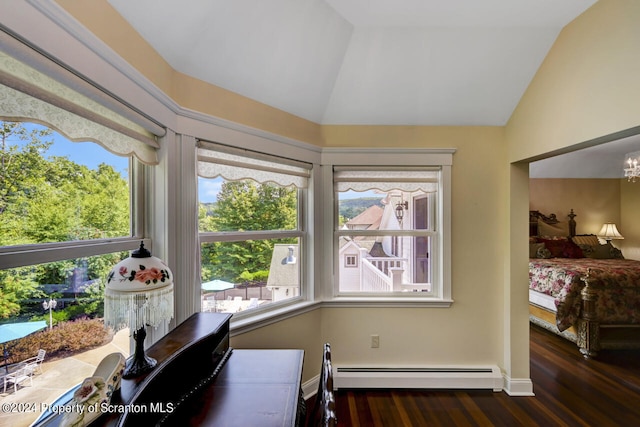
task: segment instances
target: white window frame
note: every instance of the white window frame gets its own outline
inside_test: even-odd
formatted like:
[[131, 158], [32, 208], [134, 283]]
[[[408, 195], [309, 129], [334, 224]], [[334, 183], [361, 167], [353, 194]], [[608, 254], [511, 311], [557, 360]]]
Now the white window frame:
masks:
[[147, 248], [152, 249], [151, 239], [142, 237], [147, 235], [146, 208], [150, 201], [145, 199], [145, 185], [149, 184], [150, 174], [147, 166], [136, 159], [148, 164], [157, 164], [157, 150], [159, 146], [154, 137], [165, 134], [165, 129], [100, 86], [71, 68], [62, 65], [50, 55], [22, 42], [19, 37], [14, 37], [9, 30], [3, 29], [0, 33], [0, 51], [3, 55], [2, 72], [2, 92], [12, 96], [5, 99], [6, 103], [3, 113], [5, 120], [38, 123], [65, 134], [72, 140], [90, 141], [118, 155], [130, 157], [130, 235], [116, 238], [20, 245], [0, 247], [0, 269], [5, 269], [114, 253], [138, 249], [142, 240]]
[[[269, 319], [276, 320], [282, 315], [301, 307], [307, 307], [309, 302], [313, 300], [313, 289], [310, 284], [313, 271], [311, 266], [313, 250], [309, 243], [309, 222], [312, 218], [311, 213], [310, 190], [314, 184], [314, 164], [304, 160], [289, 159], [289, 161], [307, 163], [310, 167], [310, 174], [307, 187], [298, 189], [297, 229], [293, 230], [272, 230], [205, 232], [198, 231], [197, 251], [199, 255], [203, 243], [243, 241], [250, 240], [281, 239], [294, 237], [298, 239], [301, 262], [300, 267], [300, 284], [299, 295], [279, 302], [261, 305], [253, 309], [233, 314], [233, 330], [252, 330], [256, 325], [261, 326]], [[273, 163], [281, 162], [285, 166], [288, 160], [267, 152], [258, 152], [228, 145], [228, 152], [251, 159], [265, 160]], [[197, 267], [199, 277], [202, 266], [199, 259]], [[197, 195], [195, 199], [199, 202]], [[207, 142], [203, 141], [206, 147]]]
[[[417, 306], [449, 307], [453, 303], [451, 284], [451, 171], [455, 149], [324, 149], [322, 158], [323, 178], [323, 195], [333, 203], [325, 203], [323, 209], [324, 242], [332, 242], [325, 245], [324, 251], [325, 259], [331, 262], [330, 270], [332, 274], [330, 285], [331, 289], [330, 296], [326, 301], [327, 306], [372, 306], [398, 307]], [[334, 166], [376, 166], [383, 167], [426, 166], [439, 167], [441, 171], [439, 194], [436, 216], [439, 222], [436, 240], [438, 259], [432, 263], [438, 277], [432, 284], [432, 290], [427, 297], [421, 293], [360, 294], [348, 293], [340, 293], [338, 280], [339, 254], [338, 237], [340, 233], [337, 226], [337, 207], [338, 201], [335, 195], [333, 181], [333, 170]], [[389, 235], [402, 232], [391, 232], [387, 230], [373, 233]]]
[[358, 258], [356, 255], [350, 254], [345, 254], [344, 257], [345, 261], [344, 264], [346, 268], [357, 268], [359, 264], [358, 262]]

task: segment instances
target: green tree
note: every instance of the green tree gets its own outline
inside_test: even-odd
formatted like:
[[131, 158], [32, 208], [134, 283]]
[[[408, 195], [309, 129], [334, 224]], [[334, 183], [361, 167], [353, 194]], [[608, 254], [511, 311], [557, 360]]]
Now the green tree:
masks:
[[[204, 231], [252, 231], [275, 230], [292, 230], [297, 228], [297, 189], [292, 187], [283, 187], [271, 184], [259, 184], [250, 180], [224, 182], [215, 204], [207, 208], [200, 207], [200, 217], [206, 228], [199, 226]], [[257, 277], [264, 278], [270, 266], [273, 245], [277, 243], [293, 243], [296, 239], [275, 239], [271, 240], [247, 240], [232, 242], [220, 242], [203, 246], [202, 254], [203, 278], [215, 278], [238, 282]]]
[[[110, 166], [102, 163], [96, 171], [87, 171], [91, 179], [85, 179], [77, 186], [83, 193], [80, 212], [80, 223], [91, 228], [83, 232], [89, 233], [89, 238], [118, 237], [128, 233], [130, 220], [129, 186], [127, 181], [123, 179], [121, 175]], [[105, 209], [104, 202], [108, 203], [109, 208]]]
[[[23, 233], [25, 227], [24, 220], [26, 215], [29, 211], [29, 196], [37, 194], [39, 188], [44, 187], [45, 183], [43, 172], [48, 166], [41, 153], [49, 149], [53, 141], [43, 141], [42, 139], [51, 136], [51, 130], [38, 130], [28, 131], [21, 123], [5, 122], [0, 122], [0, 219], [0, 246], [30, 243]], [[20, 142], [24, 143], [20, 149]]]
[[[111, 166], [103, 163], [94, 169], [78, 164], [64, 156], [46, 156], [54, 141], [52, 130], [37, 126], [31, 130], [21, 123], [0, 122], [0, 246], [57, 242], [126, 236], [130, 235], [129, 181]], [[15, 316], [29, 316], [33, 310], [27, 303], [44, 297], [43, 284], [68, 284], [81, 264], [83, 270], [83, 281], [105, 278], [110, 268], [120, 259], [121, 254], [110, 254], [102, 256], [76, 260], [68, 260], [7, 270], [0, 270], [0, 319]], [[80, 303], [88, 313], [101, 312], [103, 306], [95, 301], [103, 288], [99, 286], [90, 289], [89, 295]]]
[[35, 299], [44, 297], [44, 293], [39, 288], [36, 271], [29, 267], [22, 267], [10, 270], [0, 270], [0, 319], [4, 319], [19, 315], [23, 308], [21, 304], [22, 301]]

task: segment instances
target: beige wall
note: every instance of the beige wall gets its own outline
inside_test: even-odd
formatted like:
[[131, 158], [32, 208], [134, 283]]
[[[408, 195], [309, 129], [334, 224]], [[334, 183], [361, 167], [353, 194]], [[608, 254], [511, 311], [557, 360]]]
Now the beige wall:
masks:
[[[455, 148], [452, 171], [452, 290], [454, 302], [450, 309], [420, 308], [323, 308], [322, 327], [323, 339], [331, 341], [335, 349], [336, 363], [382, 364], [389, 365], [415, 364], [432, 365], [469, 364], [494, 364], [503, 365], [502, 316], [503, 275], [505, 251], [501, 243], [507, 234], [505, 212], [501, 207], [506, 205], [507, 170], [502, 127], [410, 127], [388, 126], [324, 126], [325, 145], [333, 147], [398, 147]], [[380, 335], [380, 349], [371, 349], [369, 343], [370, 334]]]
[[[324, 128], [325, 145], [335, 147], [390, 147], [455, 148], [452, 172], [452, 290], [454, 302], [451, 308], [375, 308], [333, 307], [320, 310], [320, 317], [305, 316], [260, 329], [233, 339], [234, 346], [279, 346], [284, 341], [292, 346], [313, 345], [305, 348], [308, 352], [318, 353], [322, 342], [331, 342], [334, 364], [382, 365], [386, 366], [415, 365], [493, 364], [504, 365], [503, 338], [504, 249], [500, 243], [507, 234], [507, 215], [499, 206], [506, 206], [507, 170], [502, 127], [460, 127], [330, 126]], [[380, 336], [380, 349], [370, 349], [370, 337], [373, 333]], [[306, 360], [306, 372], [317, 373], [316, 363]]]
[[510, 161], [518, 161], [562, 149], [622, 130], [640, 125], [640, 59], [639, 49], [640, 31], [640, 2], [636, 0], [599, 0], [596, 4], [564, 28], [520, 101], [506, 127]]
[[234, 348], [273, 348], [277, 349], [300, 348], [305, 349], [303, 376], [303, 382], [308, 381], [318, 374], [321, 362], [323, 340], [320, 331], [322, 310], [315, 310], [310, 312], [243, 334], [233, 336], [230, 340], [230, 346]]
[[625, 257], [631, 259], [640, 260], [640, 201], [640, 182], [633, 183], [623, 180], [621, 183], [621, 209], [620, 207], [621, 222], [623, 225], [620, 230], [625, 239], [620, 241], [616, 241], [615, 245], [622, 250]]
[[567, 221], [566, 215], [573, 209], [576, 215], [575, 219], [577, 224], [576, 230], [577, 234], [598, 234], [604, 222], [615, 222], [620, 230], [624, 229], [624, 224], [621, 223], [621, 180], [617, 179], [530, 179], [530, 201], [529, 206], [531, 210], [538, 210], [544, 214], [555, 213], [560, 221]]
[[[640, 2], [633, 0], [599, 0], [596, 4], [564, 28], [517, 106], [505, 129], [509, 162], [518, 162], [547, 157], [554, 153], [570, 150], [589, 144], [591, 140], [640, 125], [640, 57], [638, 53], [640, 34]], [[510, 215], [512, 234], [509, 241], [505, 241], [511, 255], [510, 292], [514, 295], [526, 287], [526, 263], [519, 263], [514, 254], [525, 256], [520, 242], [527, 236], [527, 220], [521, 215]], [[522, 314], [511, 309], [511, 319], [505, 317], [507, 347], [529, 333]], [[510, 191], [509, 208], [511, 212], [523, 212], [529, 203], [529, 192]], [[525, 187], [523, 176], [512, 174], [512, 187]], [[523, 357], [512, 365], [512, 372], [523, 372]], [[507, 304], [520, 305], [522, 298], [507, 297]], [[517, 356], [521, 348], [512, 346], [506, 355]], [[622, 218], [629, 218], [631, 207], [621, 208]]]
[[640, 260], [640, 223], [637, 212], [640, 207], [640, 186], [629, 182], [625, 179], [530, 179], [530, 209], [540, 211], [545, 214], [556, 213], [559, 220], [566, 220], [565, 215], [573, 208], [576, 215], [577, 234], [597, 234], [605, 222], [614, 222], [625, 239], [613, 242], [615, 246], [621, 249], [625, 258]]

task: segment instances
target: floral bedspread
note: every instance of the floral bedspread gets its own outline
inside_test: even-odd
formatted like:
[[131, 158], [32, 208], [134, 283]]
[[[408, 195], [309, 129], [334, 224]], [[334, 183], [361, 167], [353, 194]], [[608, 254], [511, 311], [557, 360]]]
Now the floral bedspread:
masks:
[[556, 323], [559, 330], [563, 331], [576, 323], [581, 311], [581, 297], [580, 293], [584, 286], [582, 279], [587, 273], [587, 269], [591, 268], [591, 277], [595, 279], [592, 284], [600, 290], [596, 305], [596, 314], [601, 324], [640, 324], [640, 261], [621, 259], [563, 258], [536, 259], [531, 258], [529, 264], [529, 283], [530, 289], [552, 296], [557, 309]]

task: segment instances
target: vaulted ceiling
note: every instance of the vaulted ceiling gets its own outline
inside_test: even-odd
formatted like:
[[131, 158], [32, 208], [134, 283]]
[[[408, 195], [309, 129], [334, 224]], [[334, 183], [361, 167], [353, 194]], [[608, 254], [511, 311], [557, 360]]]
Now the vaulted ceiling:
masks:
[[178, 71], [314, 122], [328, 124], [426, 125], [504, 125], [563, 27], [597, 1], [592, 0], [227, 0], [109, 0], [110, 4]]

